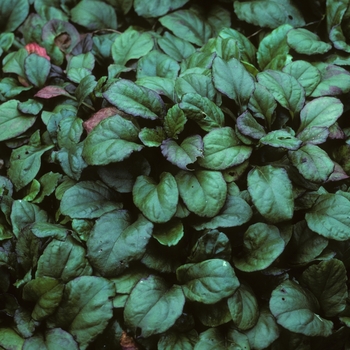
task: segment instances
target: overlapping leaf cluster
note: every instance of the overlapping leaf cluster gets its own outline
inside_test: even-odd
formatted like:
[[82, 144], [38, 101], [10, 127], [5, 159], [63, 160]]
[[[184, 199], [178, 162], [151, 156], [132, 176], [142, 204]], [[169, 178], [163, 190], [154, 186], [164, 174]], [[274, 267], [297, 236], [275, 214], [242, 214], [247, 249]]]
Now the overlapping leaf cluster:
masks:
[[124, 0], [36, 0], [2, 1], [0, 5], [0, 49], [2, 64], [0, 87], [0, 262], [1, 317], [0, 342], [1, 349], [126, 349], [245, 349], [342, 349], [350, 347], [348, 281], [350, 242], [350, 124], [348, 120], [350, 81], [350, 2], [330, 0], [302, 2], [287, 0], [222, 1], [205, 8], [194, 1]]

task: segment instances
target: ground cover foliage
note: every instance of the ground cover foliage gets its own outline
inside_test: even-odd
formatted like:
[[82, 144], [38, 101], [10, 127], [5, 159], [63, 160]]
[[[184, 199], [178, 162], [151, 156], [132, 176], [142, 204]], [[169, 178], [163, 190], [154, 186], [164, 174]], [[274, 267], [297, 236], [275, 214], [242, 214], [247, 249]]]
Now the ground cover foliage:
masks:
[[350, 265], [350, 125], [349, 121], [350, 61], [350, 1], [319, 0], [218, 1], [208, 7], [197, 1], [87, 0], [2, 0], [0, 6], [0, 50], [2, 67], [0, 85], [0, 288], [1, 292], [0, 349], [231, 349], [310, 350], [349, 349], [350, 313], [347, 276]]

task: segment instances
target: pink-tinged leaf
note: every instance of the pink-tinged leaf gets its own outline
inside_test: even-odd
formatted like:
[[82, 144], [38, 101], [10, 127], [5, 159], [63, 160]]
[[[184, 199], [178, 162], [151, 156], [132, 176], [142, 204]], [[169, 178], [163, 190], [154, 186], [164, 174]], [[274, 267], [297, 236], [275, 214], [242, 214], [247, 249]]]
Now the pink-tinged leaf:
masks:
[[88, 119], [84, 121], [83, 126], [87, 133], [90, 133], [100, 121], [116, 114], [123, 116], [126, 114], [114, 107], [107, 107], [101, 109], [95, 113]]
[[61, 87], [57, 86], [46, 86], [37, 92], [34, 96], [35, 97], [37, 97], [47, 99], [53, 98], [59, 96], [71, 96], [68, 92]]
[[194, 135], [189, 137], [188, 137], [179, 145], [172, 139], [168, 139], [163, 141], [161, 147], [162, 154], [173, 164], [184, 170], [194, 170], [187, 168], [187, 165], [194, 163], [198, 157], [203, 157], [203, 142], [202, 138], [198, 135]]
[[50, 57], [47, 55], [46, 51], [47, 50], [36, 43], [30, 43], [26, 45], [25, 48], [29, 54], [34, 53], [40, 56], [45, 58], [50, 61]]
[[344, 170], [338, 163], [334, 162], [333, 162], [335, 166], [333, 171], [326, 182], [330, 182], [344, 180], [349, 178], [349, 177]]

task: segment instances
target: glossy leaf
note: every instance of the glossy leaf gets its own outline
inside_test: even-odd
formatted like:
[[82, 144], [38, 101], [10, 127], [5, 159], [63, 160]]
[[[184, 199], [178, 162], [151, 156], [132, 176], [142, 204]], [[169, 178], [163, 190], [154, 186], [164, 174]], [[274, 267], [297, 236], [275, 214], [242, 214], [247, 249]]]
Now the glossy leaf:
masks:
[[186, 298], [192, 301], [201, 302], [205, 304], [213, 304], [228, 296], [232, 295], [239, 286], [239, 282], [235, 274], [234, 270], [228, 262], [220, 259], [211, 259], [198, 263], [186, 264], [179, 267], [176, 272], [178, 281], [182, 284], [182, 288]]
[[266, 219], [273, 223], [279, 222], [285, 220], [291, 219], [293, 215], [294, 205], [292, 187], [291, 183], [285, 170], [281, 168], [275, 168], [270, 165], [259, 167], [257, 167], [250, 171], [248, 175], [248, 190], [257, 209]]
[[130, 262], [141, 259], [146, 249], [146, 246], [151, 236], [153, 227], [152, 223], [141, 216], [133, 223], [130, 213], [124, 210], [119, 210], [104, 214], [98, 219], [91, 232], [87, 241], [87, 253], [90, 261], [93, 267], [101, 276], [108, 277], [116, 276], [128, 268]]
[[265, 136], [263, 137], [259, 140], [262, 144], [267, 145], [274, 147], [281, 147], [290, 150], [296, 150], [301, 146], [302, 142], [302, 141], [295, 137], [286, 130], [280, 129], [281, 130], [276, 130], [272, 131]]
[[316, 298], [312, 293], [295, 282], [288, 280], [281, 283], [272, 293], [270, 300], [270, 309], [279, 324], [292, 332], [299, 333], [309, 336], [320, 336], [324, 337], [331, 334], [333, 326], [332, 322], [319, 316], [319, 306]]
[[142, 279], [138, 282], [132, 291], [126, 303], [124, 311], [124, 317], [126, 322], [135, 332], [138, 327], [143, 337], [148, 337], [153, 334], [163, 333], [173, 325], [182, 312], [185, 301], [184, 295], [180, 286], [174, 284], [170, 289], [161, 277], [150, 275], [148, 278]]
[[177, 206], [179, 192], [177, 184], [174, 177], [169, 172], [163, 172], [160, 176], [160, 180], [158, 185], [155, 180], [150, 177], [144, 176], [142, 175], [137, 178], [133, 188], [133, 199], [135, 204], [150, 221], [157, 223], [163, 223], [169, 221], [175, 214]]
[[244, 110], [247, 105], [249, 99], [253, 93], [255, 88], [254, 80], [242, 64], [236, 58], [232, 58], [227, 62], [220, 58], [216, 57], [213, 63], [213, 77], [215, 86], [219, 91], [235, 101], [238, 106], [243, 110]]
[[350, 201], [341, 195], [333, 194], [321, 194], [309, 212], [305, 216], [309, 229], [327, 238], [342, 241], [349, 239], [350, 235], [350, 219], [348, 214], [350, 207]]
[[243, 271], [248, 272], [263, 270], [272, 264], [284, 250], [285, 243], [277, 227], [272, 225], [268, 225], [263, 223], [257, 223], [250, 226], [243, 236], [243, 247], [241, 252], [237, 256], [233, 256], [233, 260], [235, 267]]
[[227, 187], [222, 175], [220, 172], [214, 171], [199, 170], [194, 172], [180, 171], [176, 176], [176, 180], [180, 195], [189, 210], [198, 215], [204, 217], [212, 217], [216, 215], [223, 206], [226, 198]]

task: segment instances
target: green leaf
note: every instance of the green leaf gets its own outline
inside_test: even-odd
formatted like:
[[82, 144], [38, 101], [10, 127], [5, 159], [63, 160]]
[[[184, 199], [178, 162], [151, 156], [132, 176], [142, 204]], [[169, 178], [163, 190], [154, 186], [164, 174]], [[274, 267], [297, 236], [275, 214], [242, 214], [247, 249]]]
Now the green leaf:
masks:
[[267, 348], [279, 337], [280, 333], [279, 327], [276, 323], [275, 318], [271, 314], [269, 310], [265, 306], [260, 310], [260, 314], [256, 324], [253, 328], [245, 332], [249, 342], [251, 349], [262, 350]]
[[338, 194], [329, 194], [321, 194], [311, 209], [305, 216], [309, 228], [313, 231], [327, 238], [339, 241], [344, 241], [350, 239], [350, 218], [348, 214], [350, 209], [350, 201], [344, 197]]
[[168, 332], [162, 335], [158, 343], [158, 350], [168, 350], [177, 349], [188, 350], [192, 350], [198, 340], [198, 334], [194, 329], [186, 333], [182, 333], [173, 331], [172, 332]]
[[2, 94], [6, 99], [10, 99], [18, 95], [23, 91], [31, 90], [32, 86], [25, 87], [25, 86], [19, 84], [18, 80], [14, 78], [8, 77], [6, 77], [0, 80], [0, 94]]
[[178, 64], [176, 60], [158, 51], [154, 50], [144, 56], [138, 61], [137, 70], [137, 79], [147, 76], [155, 76], [167, 78], [176, 78], [180, 69], [180, 65]]
[[2, 327], [0, 330], [0, 346], [4, 349], [22, 350], [23, 346], [25, 340], [15, 331], [11, 328], [7, 327]]
[[25, 60], [28, 56], [29, 55], [26, 49], [23, 48], [19, 50], [18, 51], [9, 53], [3, 60], [3, 66], [2, 68], [3, 72], [8, 73], [14, 73], [18, 75], [23, 78], [25, 78], [24, 64]]
[[232, 58], [228, 61], [225, 61], [219, 57], [215, 57], [213, 64], [213, 78], [215, 86], [219, 91], [235, 101], [242, 111], [246, 109], [249, 100], [254, 91], [255, 87], [254, 81], [252, 77], [245, 68], [243, 64], [239, 62], [236, 58]]
[[219, 35], [222, 39], [231, 38], [237, 41], [237, 44], [240, 51], [241, 57], [241, 59], [245, 61], [254, 65], [256, 60], [256, 50], [255, 46], [251, 43], [249, 39], [246, 37], [239, 31], [235, 29], [231, 28], [224, 28], [219, 34]]
[[[289, 48], [287, 44], [287, 34], [293, 27], [289, 24], [283, 24], [264, 37], [260, 42], [259, 47], [257, 53], [257, 59], [259, 66], [261, 70], [265, 70], [271, 68], [280, 56], [286, 57], [289, 52]], [[285, 65], [283, 64], [281, 68]]]
[[30, 128], [34, 123], [36, 119], [36, 116], [29, 116], [23, 115], [18, 109], [20, 101], [13, 99], [0, 104], [0, 141], [2, 141], [10, 139], [20, 135]]
[[266, 134], [264, 127], [260, 125], [256, 119], [252, 116], [250, 112], [246, 111], [237, 118], [236, 123], [238, 129], [241, 134], [245, 135], [258, 140], [265, 136]]
[[83, 276], [74, 279], [65, 285], [62, 301], [55, 316], [55, 323], [57, 327], [62, 327], [72, 334], [82, 349], [86, 349], [89, 343], [93, 341], [99, 334], [103, 332], [113, 315], [111, 298], [115, 295], [115, 289], [113, 283], [101, 277], [91, 276]]
[[113, 116], [105, 119], [98, 124], [87, 137], [84, 143], [82, 155], [87, 163], [91, 165], [105, 165], [114, 162], [119, 162], [129, 157], [134, 151], [140, 151], [144, 146], [136, 142], [138, 141], [138, 134], [140, 130], [138, 126], [134, 120], [130, 118], [126, 119], [117, 114]]
[[31, 54], [24, 60], [24, 67], [26, 76], [31, 83], [36, 87], [43, 87], [46, 81], [50, 71], [51, 65], [49, 60], [36, 54]]
[[37, 222], [32, 225], [31, 226], [30, 230], [36, 237], [41, 238], [51, 237], [60, 240], [65, 240], [66, 237], [69, 231], [68, 229], [67, 229], [63, 226], [46, 222]]
[[303, 273], [301, 279], [301, 283], [304, 285], [315, 295], [319, 302], [324, 315], [327, 317], [334, 317], [345, 309], [346, 305], [346, 300], [348, 296], [347, 279], [347, 271], [342, 261], [335, 259], [322, 261], [318, 264], [309, 266]]
[[206, 75], [195, 73], [189, 73], [177, 78], [175, 81], [175, 92], [180, 100], [185, 94], [190, 93], [196, 93], [213, 101], [217, 92], [214, 87], [211, 77]]
[[309, 336], [318, 336], [327, 337], [332, 333], [333, 323], [330, 321], [322, 318], [318, 315], [319, 307], [317, 300], [311, 292], [303, 288], [295, 282], [288, 280], [286, 280], [273, 290], [270, 300], [270, 310], [280, 325], [292, 332], [299, 333]]
[[141, 86], [139, 86], [128, 80], [122, 79], [111, 85], [103, 95], [110, 103], [126, 113], [148, 119], [156, 119], [164, 115], [164, 104], [159, 95], [154, 91]]
[[23, 346], [23, 350], [28, 350], [43, 349], [72, 350], [79, 350], [78, 345], [71, 334], [59, 328], [52, 329], [46, 330], [44, 334], [39, 333], [31, 337], [26, 339]]
[[316, 65], [319, 70], [321, 74], [321, 80], [314, 90], [311, 95], [313, 97], [318, 97], [327, 95], [334, 96], [346, 93], [350, 91], [350, 78], [349, 80], [350, 73], [343, 68], [332, 64], [327, 64], [322, 62]]
[[204, 217], [213, 217], [218, 214], [218, 213], [223, 206], [225, 202], [227, 190], [227, 185], [221, 173], [217, 171], [198, 170], [194, 172], [180, 171], [176, 176], [176, 180], [179, 190], [180, 195], [189, 210], [198, 215]]
[[135, 11], [139, 16], [148, 18], [159, 17], [169, 12], [181, 7], [189, 1], [187, 0], [180, 0], [172, 1], [168, 0], [164, 1], [156, 0], [152, 0], [146, 3], [141, 0], [134, 0], [134, 7]]
[[284, 251], [285, 243], [280, 234], [279, 229], [275, 226], [262, 223], [257, 223], [250, 226], [244, 234], [243, 239], [243, 247], [239, 254], [232, 259], [235, 267], [245, 272], [250, 272], [262, 270], [270, 266], [281, 254]]
[[173, 139], [168, 139], [163, 141], [161, 147], [161, 151], [165, 158], [173, 164], [184, 170], [192, 170], [187, 167], [188, 165], [194, 163], [198, 157], [203, 157], [203, 142], [202, 138], [198, 135], [188, 136], [179, 146]]
[[23, 299], [26, 300], [31, 301], [36, 303], [31, 315], [34, 320], [40, 321], [48, 316], [53, 314], [61, 301], [64, 288], [64, 284], [53, 278], [47, 277], [38, 277], [26, 283], [23, 289]]
[[301, 146], [302, 142], [301, 140], [295, 137], [288, 131], [284, 129], [279, 129], [281, 130], [276, 130], [272, 131], [265, 136], [260, 139], [260, 143], [274, 147], [279, 148], [279, 147], [290, 150], [296, 150]]
[[38, 207], [37, 205], [21, 200], [14, 200], [12, 206], [11, 215], [10, 217], [12, 225], [13, 232], [17, 238], [23, 229], [33, 223], [38, 222], [44, 222], [48, 221], [48, 217], [46, 212]]
[[297, 132], [298, 134], [302, 133], [306, 129], [311, 129], [317, 127], [324, 127], [328, 128], [335, 123], [338, 119], [343, 113], [343, 106], [342, 102], [338, 99], [333, 97], [321, 97], [313, 100], [306, 104], [304, 108], [300, 111], [300, 119], [301, 123]]
[[111, 188], [120, 193], [130, 193], [136, 180], [137, 176], [142, 175], [148, 176], [151, 170], [150, 165], [147, 160], [143, 157], [136, 153], [124, 161], [112, 164], [102, 167], [98, 167], [97, 172], [101, 179]]
[[303, 88], [296, 79], [292, 76], [286, 73], [277, 71], [267, 70], [256, 75], [260, 84], [264, 85], [271, 93], [277, 101], [284, 107], [290, 111], [293, 115], [301, 110], [305, 102], [305, 92]]
[[87, 251], [88, 257], [94, 269], [102, 276], [111, 277], [119, 274], [129, 267], [129, 263], [136, 260], [140, 260], [146, 251], [146, 246], [152, 234], [153, 224], [140, 215], [138, 219], [133, 223], [130, 213], [124, 210], [119, 210], [107, 213], [100, 217], [96, 222], [91, 232], [87, 241]]
[[[194, 350], [235, 350], [235, 348], [230, 345], [228, 346], [227, 347], [228, 343], [220, 330], [217, 326], [216, 328], [210, 328], [203, 332], [199, 335], [199, 340], [195, 345]], [[236, 350], [240, 350], [239, 348]]]
[[182, 313], [183, 307], [185, 303], [185, 298], [180, 286], [174, 285], [170, 288], [161, 277], [150, 275], [148, 278], [140, 280], [133, 289], [125, 305], [124, 314], [124, 319], [127, 324], [135, 334], [138, 327], [140, 330], [140, 334], [144, 337], [148, 337], [154, 334], [163, 333], [171, 327]]
[[0, 19], [1, 27], [0, 25], [1, 32], [14, 32], [22, 23], [27, 17], [29, 13], [29, 4], [27, 0], [20, 0], [14, 4], [11, 0], [3, 0], [0, 5]]
[[231, 256], [231, 247], [230, 242], [227, 236], [223, 233], [216, 230], [210, 230], [200, 237], [192, 248], [190, 256], [188, 258], [189, 261], [193, 263], [215, 258], [229, 261]]
[[158, 45], [166, 54], [179, 62], [188, 57], [196, 51], [193, 45], [185, 39], [177, 37], [166, 31], [161, 38], [158, 39]]
[[297, 52], [301, 54], [311, 55], [316, 54], [323, 54], [329, 51], [333, 47], [328, 43], [324, 42], [320, 40], [319, 36], [312, 32], [304, 28], [296, 28], [298, 29], [293, 29], [288, 32], [287, 37], [287, 41], [289, 46]]
[[257, 300], [255, 295], [252, 289], [246, 284], [242, 283], [240, 286], [231, 297], [227, 299], [228, 308], [229, 308], [234, 326], [241, 330], [247, 330], [253, 327], [257, 323], [259, 316], [259, 309]]
[[261, 27], [277, 28], [279, 26], [287, 23], [295, 27], [303, 26], [305, 22], [301, 14], [296, 6], [294, 6], [290, 0], [268, 0], [266, 1], [256, 0], [242, 2], [238, 1], [234, 1], [234, 10], [239, 19], [258, 26]]
[[178, 10], [160, 18], [159, 20], [162, 25], [171, 31], [180, 38], [185, 38], [191, 43], [201, 46], [205, 44], [212, 35], [212, 30], [209, 24], [200, 17], [196, 12], [189, 10]]
[[207, 98], [200, 95], [196, 93], [186, 93], [182, 98], [182, 100], [179, 106], [185, 114], [185, 116], [196, 121], [196, 122], [202, 129], [206, 131], [210, 131], [215, 128], [219, 128], [224, 126], [224, 115], [221, 109], [213, 102]]
[[58, 184], [58, 181], [62, 179], [62, 175], [58, 173], [49, 172], [40, 177], [39, 182], [41, 189], [40, 187], [40, 192], [39, 196], [35, 196], [37, 197], [31, 201], [34, 203], [41, 203], [44, 199], [47, 195], [48, 196], [53, 193]]
[[117, 20], [116, 13], [113, 7], [107, 4], [102, 2], [93, 0], [81, 0], [75, 7], [71, 9], [71, 13], [72, 21], [86, 28], [91, 31], [98, 29], [103, 29], [108, 28], [113, 29], [117, 29]]
[[209, 229], [213, 229], [221, 227], [236, 227], [241, 225], [247, 222], [251, 219], [253, 213], [250, 207], [245, 200], [237, 196], [227, 196], [226, 202], [222, 208], [221, 212], [211, 219], [210, 221], [201, 223], [194, 225], [195, 230]]
[[325, 151], [319, 147], [315, 145], [311, 144], [307, 144], [297, 150], [288, 152], [288, 157], [293, 165], [297, 168], [300, 174], [307, 180], [317, 183], [321, 183], [325, 182], [330, 175], [334, 169], [334, 163]]
[[67, 238], [62, 240], [52, 240], [46, 247], [38, 262], [37, 270], [35, 276], [36, 278], [45, 277], [51, 277], [66, 283], [75, 278], [83, 275], [87, 276], [92, 274], [92, 269], [86, 257], [86, 250], [75, 240], [68, 235]]
[[160, 244], [168, 246], [173, 246], [177, 244], [182, 238], [184, 235], [184, 230], [182, 222], [179, 219], [175, 218], [175, 219], [164, 224], [157, 225], [154, 230], [152, 235]]
[[292, 186], [291, 182], [285, 170], [281, 168], [276, 168], [270, 165], [265, 165], [267, 166], [256, 167], [248, 173], [248, 190], [252, 198], [252, 200], [258, 211], [268, 220], [273, 223], [279, 222], [285, 220], [291, 219], [293, 215], [294, 205]]
[[175, 83], [174, 79], [155, 76], [145, 76], [141, 78], [140, 78], [135, 82], [136, 84], [147, 88], [154, 91], [158, 94], [167, 96], [170, 100], [175, 101], [175, 93], [174, 91], [175, 87]]
[[214, 40], [216, 40], [215, 48], [217, 55], [223, 59], [223, 60], [228, 61], [232, 58], [240, 59], [240, 51], [238, 45], [238, 43], [234, 38], [230, 37], [224, 39], [220, 37], [218, 37]]
[[186, 264], [179, 267], [176, 271], [177, 279], [182, 285], [183, 291], [187, 299], [207, 304], [213, 304], [218, 302], [222, 299], [231, 296], [236, 290], [240, 284], [231, 265], [227, 261], [220, 259], [210, 259], [202, 262]]
[[194, 306], [194, 311], [196, 316], [203, 325], [209, 327], [217, 327], [221, 325], [225, 324], [231, 321], [231, 315], [227, 303], [226, 299], [222, 299], [222, 300], [214, 304], [202, 304], [196, 303]]
[[177, 139], [179, 134], [183, 131], [185, 123], [187, 122], [187, 118], [186, 118], [185, 114], [178, 104], [175, 105], [168, 109], [166, 116], [164, 118], [164, 129], [168, 136], [168, 137], [172, 138]]
[[121, 209], [122, 205], [123, 204], [113, 201], [115, 196], [109, 188], [97, 181], [82, 181], [67, 189], [63, 195], [60, 205], [60, 210], [63, 215], [67, 215], [72, 218], [97, 218], [104, 214], [113, 210]]
[[179, 193], [177, 184], [174, 177], [169, 172], [163, 172], [160, 176], [160, 180], [158, 185], [155, 180], [150, 177], [142, 175], [137, 178], [133, 188], [133, 197], [134, 203], [149, 220], [156, 223], [164, 223], [170, 220], [175, 214], [177, 206]]
[[141, 130], [138, 135], [139, 138], [145, 146], [150, 147], [159, 147], [162, 143], [163, 141], [166, 137], [165, 133], [162, 127], [157, 126], [155, 129], [148, 128], [146, 127], [141, 129]]
[[321, 74], [319, 70], [310, 63], [306, 61], [301, 60], [297, 60], [288, 64], [283, 68], [283, 72], [287, 73], [297, 79], [297, 80], [304, 89], [306, 96], [311, 95], [314, 90], [321, 80]]
[[306, 221], [303, 220], [295, 224], [293, 228], [293, 235], [289, 243], [289, 247], [291, 248], [292, 254], [289, 260], [291, 264], [299, 265], [306, 264], [312, 261], [321, 254], [323, 250], [327, 247], [328, 243], [327, 239], [312, 231], [308, 227]]
[[265, 119], [267, 123], [268, 128], [270, 128], [273, 121], [273, 117], [277, 104], [273, 96], [262, 84], [256, 83], [255, 85], [255, 89], [252, 95], [249, 100], [248, 106], [249, 110], [253, 113], [254, 117], [257, 118]]
[[33, 99], [28, 99], [27, 101], [18, 103], [18, 110], [25, 114], [36, 115], [38, 115], [41, 110], [42, 110], [43, 106], [43, 104]]
[[111, 53], [115, 64], [125, 65], [129, 60], [133, 59], [137, 59], [147, 54], [153, 48], [154, 44], [152, 36], [148, 33], [143, 33], [133, 29], [129, 29], [117, 37], [112, 45], [111, 49]]
[[39, 171], [41, 166], [41, 156], [47, 151], [53, 148], [53, 145], [47, 146], [36, 146], [26, 145], [16, 149], [11, 153], [10, 162], [10, 167], [8, 171], [8, 175], [11, 180], [15, 186], [17, 190], [21, 189], [32, 181]]
[[94, 76], [89, 74], [76, 81], [79, 85], [75, 91], [75, 95], [77, 99], [78, 105], [78, 109], [80, 106], [84, 101], [93, 91], [97, 85], [97, 83]]

